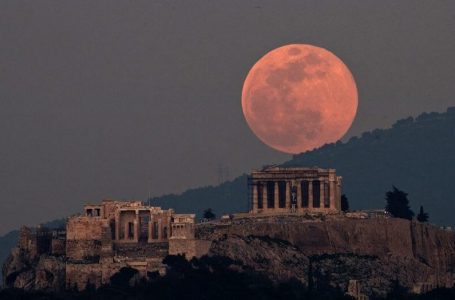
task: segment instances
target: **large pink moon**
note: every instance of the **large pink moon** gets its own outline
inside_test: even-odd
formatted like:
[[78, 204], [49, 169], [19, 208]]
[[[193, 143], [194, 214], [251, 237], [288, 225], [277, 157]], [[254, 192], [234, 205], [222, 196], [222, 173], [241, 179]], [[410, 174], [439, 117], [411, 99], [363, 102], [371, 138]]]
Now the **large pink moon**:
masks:
[[353, 77], [346, 65], [336, 56], [326, 49], [306, 44], [290, 44], [273, 50], [269, 52], [256, 62], [249, 72], [245, 80], [242, 92], [242, 107], [244, 115], [249, 126], [254, 133], [262, 142], [275, 149], [283, 152], [295, 154], [314, 149], [328, 143], [332, 143], [342, 138], [350, 127], [356, 114], [358, 103], [358, 97], [356, 85]]

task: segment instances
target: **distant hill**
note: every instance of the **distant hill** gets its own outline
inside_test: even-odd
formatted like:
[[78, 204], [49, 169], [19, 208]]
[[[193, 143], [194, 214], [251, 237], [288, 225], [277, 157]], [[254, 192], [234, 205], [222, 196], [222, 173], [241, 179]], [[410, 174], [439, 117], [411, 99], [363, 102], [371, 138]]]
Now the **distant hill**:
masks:
[[212, 208], [217, 215], [228, 213], [241, 212], [248, 211], [248, 200], [247, 175], [244, 174], [231, 181], [225, 182], [215, 187], [211, 186], [192, 189], [188, 190], [183, 193], [178, 195], [172, 194], [154, 198], [151, 200], [151, 204], [155, 206], [160, 206], [164, 208], [174, 208], [177, 212], [192, 213], [196, 213], [198, 217], [201, 217], [203, 211], [208, 208]]
[[[410, 118], [397, 121], [390, 129], [377, 129], [370, 132], [363, 133], [361, 137], [353, 137], [347, 143], [339, 142], [325, 146], [316, 150], [296, 155], [283, 166], [315, 166], [336, 168], [339, 175], [343, 176], [343, 192], [348, 196], [351, 208], [355, 209], [370, 208], [383, 208], [385, 204], [384, 196], [386, 191], [391, 189], [393, 185], [409, 193], [410, 204], [416, 213], [421, 204], [430, 215], [430, 223], [455, 227], [455, 174], [455, 107], [451, 107], [444, 113], [424, 113], [414, 119]], [[200, 218], [204, 209], [211, 207], [218, 216], [225, 213], [248, 211], [247, 175], [243, 175], [233, 180], [215, 187], [211, 186], [192, 189], [178, 195], [171, 194], [151, 199], [151, 204], [165, 208], [173, 208], [178, 212], [195, 212]], [[13, 231], [0, 238], [0, 263], [4, 260], [17, 241], [17, 231]]]
[[[361, 137], [353, 137], [348, 142], [326, 145], [319, 149], [294, 156], [291, 160], [282, 165], [287, 166], [317, 166], [327, 168], [336, 168], [339, 175], [343, 176], [343, 191], [348, 197], [352, 209], [381, 208], [385, 206], [384, 194], [394, 185], [407, 192], [412, 207], [416, 212], [421, 204], [430, 214], [430, 221], [437, 224], [455, 226], [455, 220], [453, 216], [455, 209], [455, 107], [451, 107], [444, 113], [424, 113], [414, 119], [410, 117], [396, 122], [390, 129], [377, 129], [370, 132], [363, 133]], [[193, 189], [178, 195], [168, 195], [152, 199], [152, 203], [166, 207], [172, 207], [178, 211], [197, 212], [199, 216], [204, 209], [211, 207], [217, 214], [244, 211], [248, 210], [247, 183], [247, 176], [243, 175], [230, 182], [224, 183], [219, 186]]]

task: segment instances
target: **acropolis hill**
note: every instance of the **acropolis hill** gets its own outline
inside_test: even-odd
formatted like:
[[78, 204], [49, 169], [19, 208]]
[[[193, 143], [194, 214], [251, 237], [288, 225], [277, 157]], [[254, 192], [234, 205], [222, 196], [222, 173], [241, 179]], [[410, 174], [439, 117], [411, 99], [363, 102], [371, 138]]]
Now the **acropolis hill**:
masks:
[[286, 280], [295, 277], [304, 284], [308, 283], [310, 264], [313, 270], [321, 270], [330, 275], [330, 284], [349, 290], [358, 298], [373, 294], [385, 294], [395, 280], [416, 292], [424, 292], [439, 286], [452, 286], [455, 282], [455, 233], [428, 224], [392, 218], [382, 211], [369, 211], [346, 213], [340, 212], [341, 178], [334, 169], [306, 168], [286, 168], [270, 167], [252, 172], [249, 181], [251, 210], [247, 212], [224, 216], [218, 220], [200, 223], [196, 222], [194, 214], [177, 214], [171, 209], [164, 209], [148, 205], [140, 201], [119, 201], [107, 199], [97, 204], [85, 204], [83, 214], [67, 218], [65, 230], [51, 231], [41, 227], [35, 229], [21, 228], [19, 243], [5, 264], [3, 271], [6, 286], [27, 289], [60, 290], [72, 288], [83, 289], [89, 284], [98, 287], [109, 282], [111, 277], [123, 267], [130, 267], [139, 271], [139, 276], [145, 278], [154, 272], [163, 274], [167, 271], [163, 259], [168, 255], [184, 254], [186, 258], [217, 255], [233, 258], [276, 281]]

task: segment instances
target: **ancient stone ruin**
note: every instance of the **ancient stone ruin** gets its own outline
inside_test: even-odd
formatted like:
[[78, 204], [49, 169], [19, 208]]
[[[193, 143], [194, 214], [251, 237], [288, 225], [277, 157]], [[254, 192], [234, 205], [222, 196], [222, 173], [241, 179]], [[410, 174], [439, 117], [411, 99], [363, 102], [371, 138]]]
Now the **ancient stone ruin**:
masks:
[[295, 167], [291, 168], [273, 167], [267, 167], [260, 170], [253, 171], [249, 178], [250, 192], [252, 196], [251, 203], [252, 208], [251, 213], [255, 214], [260, 213], [298, 212], [303, 213], [311, 212], [332, 213], [338, 213], [341, 208], [341, 177], [336, 175], [336, 169], [307, 168]]
[[381, 210], [375, 210], [344, 213], [340, 211], [341, 179], [333, 169], [268, 167], [258, 171], [253, 171], [249, 179], [251, 211], [208, 222], [196, 223], [194, 214], [176, 214], [174, 210], [151, 206], [139, 201], [121, 201], [106, 199], [98, 203], [85, 205], [82, 214], [68, 217], [65, 228], [51, 231], [41, 226], [35, 229], [22, 227], [18, 244], [3, 267], [5, 286], [17, 288], [56, 291], [66, 289], [85, 289], [88, 285], [98, 287], [109, 282], [112, 276], [125, 267], [136, 268], [138, 280], [156, 272], [163, 274], [167, 269], [162, 260], [168, 255], [184, 254], [187, 259], [208, 255], [227, 257], [265, 275], [277, 282], [294, 278], [308, 285], [308, 277], [323, 278], [357, 299], [368, 299], [368, 295], [385, 295], [395, 280], [417, 293], [422, 293], [438, 287], [452, 287], [455, 283], [455, 235], [453, 231], [441, 229], [430, 224], [394, 218]]
[[[57, 290], [64, 288], [84, 289], [88, 284], [98, 287], [109, 282], [110, 277], [124, 267], [133, 267], [139, 271], [139, 276], [145, 277], [148, 272], [164, 272], [162, 261], [169, 254], [182, 254], [189, 258], [201, 256], [207, 252], [211, 242], [196, 240], [194, 230], [195, 214], [176, 214], [172, 209], [164, 210], [159, 207], [149, 206], [140, 201], [119, 201], [107, 199], [98, 204], [84, 205], [84, 214], [68, 217], [66, 224], [66, 230], [49, 230], [39, 227], [35, 230], [22, 226], [20, 233], [20, 239], [16, 251], [18, 257], [26, 257], [29, 261], [39, 264], [47, 260], [52, 260], [53, 266], [47, 270], [45, 266], [41, 271], [44, 277], [41, 281], [36, 277], [41, 270], [33, 270], [33, 274], [24, 273], [19, 270], [10, 273], [5, 280], [7, 285], [13, 284], [24, 287], [29, 285], [33, 288], [40, 286], [46, 289]], [[48, 280], [49, 276], [56, 280]], [[65, 282], [64, 287], [59, 282]]]

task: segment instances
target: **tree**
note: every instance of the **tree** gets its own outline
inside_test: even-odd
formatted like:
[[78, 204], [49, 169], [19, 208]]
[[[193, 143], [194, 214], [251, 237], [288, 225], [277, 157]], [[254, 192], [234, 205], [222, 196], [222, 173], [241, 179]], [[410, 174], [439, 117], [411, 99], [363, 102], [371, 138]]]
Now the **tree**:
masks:
[[110, 283], [112, 286], [121, 287], [128, 287], [130, 284], [131, 279], [139, 272], [135, 269], [130, 267], [123, 267], [116, 273], [110, 278]]
[[208, 220], [212, 220], [216, 218], [216, 216], [212, 210], [213, 209], [209, 208], [205, 210], [204, 210], [203, 214], [203, 218]]
[[424, 212], [423, 206], [420, 206], [420, 211], [418, 215], [417, 216], [417, 220], [420, 222], [428, 222], [429, 217], [428, 213]]
[[387, 202], [385, 210], [390, 213], [393, 217], [406, 219], [411, 220], [415, 213], [410, 209], [409, 205], [409, 201], [407, 197], [408, 194], [404, 192], [393, 186], [393, 191], [388, 191], [386, 194], [386, 200]]
[[387, 295], [386, 299], [394, 300], [399, 299], [406, 299], [409, 294], [409, 289], [401, 285], [399, 281], [397, 280], [393, 280], [392, 283], [391, 288]]
[[341, 197], [341, 210], [344, 212], [349, 211], [349, 204], [347, 196], [344, 193]]

